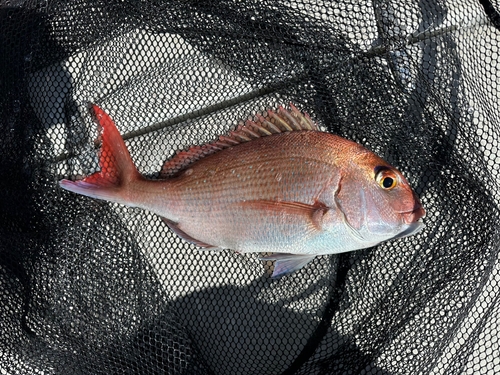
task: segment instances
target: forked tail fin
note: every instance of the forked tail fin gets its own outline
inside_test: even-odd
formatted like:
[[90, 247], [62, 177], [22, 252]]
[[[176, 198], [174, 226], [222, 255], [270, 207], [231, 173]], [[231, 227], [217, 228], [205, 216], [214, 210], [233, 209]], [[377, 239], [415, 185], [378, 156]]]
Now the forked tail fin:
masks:
[[59, 183], [62, 188], [76, 193], [95, 198], [121, 203], [128, 204], [126, 191], [130, 183], [142, 178], [135, 166], [132, 160], [124, 142], [113, 121], [105, 112], [96, 105], [92, 105], [102, 138], [102, 144], [99, 154], [99, 163], [101, 170], [79, 181], [61, 180]]

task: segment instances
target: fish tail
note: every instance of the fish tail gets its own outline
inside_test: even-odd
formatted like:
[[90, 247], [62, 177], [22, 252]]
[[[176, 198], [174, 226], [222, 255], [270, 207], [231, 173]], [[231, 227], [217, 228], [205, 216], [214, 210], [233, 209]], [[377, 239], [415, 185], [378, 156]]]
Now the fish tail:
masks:
[[128, 189], [131, 184], [143, 178], [138, 171], [132, 160], [125, 144], [112, 119], [101, 109], [95, 105], [91, 105], [97, 123], [98, 123], [101, 134], [102, 144], [99, 154], [99, 163], [101, 170], [79, 181], [61, 180], [59, 183], [62, 188], [80, 194], [94, 198], [132, 205], [128, 201]]

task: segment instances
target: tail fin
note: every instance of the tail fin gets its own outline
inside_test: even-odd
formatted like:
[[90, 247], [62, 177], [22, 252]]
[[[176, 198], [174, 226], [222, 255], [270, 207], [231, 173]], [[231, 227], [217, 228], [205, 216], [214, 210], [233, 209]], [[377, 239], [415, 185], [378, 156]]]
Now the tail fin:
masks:
[[99, 154], [99, 164], [102, 170], [78, 181], [61, 180], [59, 183], [62, 188], [76, 193], [95, 198], [121, 203], [127, 204], [126, 197], [124, 193], [130, 183], [142, 178], [134, 164], [123, 140], [111, 118], [101, 109], [95, 105], [92, 105], [102, 138], [102, 144]]

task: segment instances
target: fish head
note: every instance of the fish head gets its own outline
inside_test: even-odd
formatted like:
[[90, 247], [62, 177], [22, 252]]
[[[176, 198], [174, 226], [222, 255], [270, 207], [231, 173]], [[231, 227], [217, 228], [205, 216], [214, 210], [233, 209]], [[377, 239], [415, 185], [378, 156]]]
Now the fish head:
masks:
[[337, 205], [341, 211], [344, 223], [357, 239], [366, 243], [375, 244], [389, 239], [405, 237], [416, 233], [421, 230], [425, 225], [418, 220], [425, 216], [425, 211], [419, 199], [402, 174], [396, 169], [374, 154], [367, 150], [357, 154], [358, 158], [353, 158], [343, 169], [343, 173], [339, 183], [336, 198]]

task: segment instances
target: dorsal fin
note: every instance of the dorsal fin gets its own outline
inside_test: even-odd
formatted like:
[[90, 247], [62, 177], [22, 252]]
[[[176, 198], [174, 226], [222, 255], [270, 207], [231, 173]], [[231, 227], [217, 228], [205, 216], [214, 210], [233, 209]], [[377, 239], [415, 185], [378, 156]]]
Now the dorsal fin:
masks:
[[311, 120], [307, 113], [303, 114], [294, 106], [290, 102], [291, 111], [287, 111], [281, 105], [276, 113], [269, 110], [266, 117], [257, 114], [255, 121], [247, 120], [245, 125], [238, 125], [236, 129], [230, 132], [225, 136], [220, 136], [217, 141], [199, 146], [193, 146], [183, 151], [178, 152], [174, 157], [165, 163], [160, 174], [160, 178], [164, 179], [172, 177], [192, 163], [202, 158], [219, 151], [254, 139], [278, 133], [293, 131], [308, 130], [319, 130], [317, 124]]

